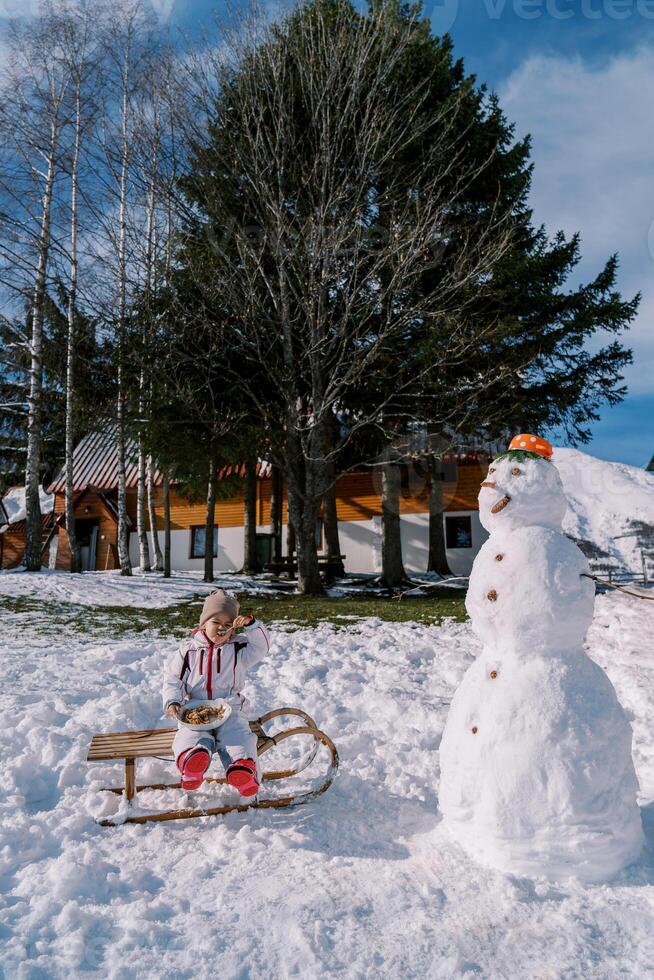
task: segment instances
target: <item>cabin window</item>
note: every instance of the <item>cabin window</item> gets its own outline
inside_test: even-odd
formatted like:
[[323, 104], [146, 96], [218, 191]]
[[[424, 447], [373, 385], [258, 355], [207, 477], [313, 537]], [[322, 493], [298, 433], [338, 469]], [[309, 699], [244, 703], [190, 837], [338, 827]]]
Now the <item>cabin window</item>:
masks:
[[[192, 526], [190, 529], [191, 534], [190, 549], [190, 558], [195, 559], [200, 559], [205, 557], [205, 525], [200, 526]], [[213, 557], [217, 557], [218, 549], [218, 526], [214, 524], [213, 533]]]
[[472, 548], [472, 539], [471, 516], [446, 516], [445, 520], [446, 530], [446, 547], [449, 549]]

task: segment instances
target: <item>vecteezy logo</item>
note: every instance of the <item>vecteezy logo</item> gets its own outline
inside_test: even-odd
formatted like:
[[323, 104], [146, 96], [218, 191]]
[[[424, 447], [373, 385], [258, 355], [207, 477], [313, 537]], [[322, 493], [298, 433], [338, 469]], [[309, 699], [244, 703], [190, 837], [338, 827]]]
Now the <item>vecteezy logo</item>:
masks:
[[459, 0], [424, 0], [423, 7], [423, 16], [429, 18], [433, 32], [438, 36], [441, 36], [449, 31], [454, 24], [458, 14], [459, 4]]
[[164, 24], [169, 19], [176, 0], [149, 0], [150, 5], [160, 24]]

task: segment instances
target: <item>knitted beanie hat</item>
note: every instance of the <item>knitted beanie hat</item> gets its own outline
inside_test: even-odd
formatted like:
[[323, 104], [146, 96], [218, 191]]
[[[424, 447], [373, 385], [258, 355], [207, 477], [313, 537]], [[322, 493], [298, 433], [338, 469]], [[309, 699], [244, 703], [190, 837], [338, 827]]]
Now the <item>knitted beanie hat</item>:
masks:
[[215, 615], [223, 613], [233, 620], [239, 615], [239, 604], [233, 596], [227, 595], [222, 589], [218, 589], [208, 595], [204, 603], [200, 619], [200, 628], [209, 619]]

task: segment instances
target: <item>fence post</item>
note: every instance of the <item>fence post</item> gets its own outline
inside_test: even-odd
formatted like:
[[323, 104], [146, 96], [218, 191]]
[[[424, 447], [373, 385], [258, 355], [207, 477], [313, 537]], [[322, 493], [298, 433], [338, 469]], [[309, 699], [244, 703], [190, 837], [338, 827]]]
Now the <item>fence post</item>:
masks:
[[645, 555], [643, 549], [640, 549], [642, 568], [644, 585], [647, 586], [648, 584], [647, 569]]

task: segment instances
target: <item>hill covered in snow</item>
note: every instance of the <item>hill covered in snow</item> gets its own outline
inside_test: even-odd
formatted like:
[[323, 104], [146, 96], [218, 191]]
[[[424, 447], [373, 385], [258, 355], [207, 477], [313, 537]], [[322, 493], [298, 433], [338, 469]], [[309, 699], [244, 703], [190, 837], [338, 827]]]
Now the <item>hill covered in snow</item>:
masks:
[[621, 463], [607, 462], [575, 449], [560, 448], [555, 450], [554, 459], [562, 478], [569, 505], [564, 522], [564, 531], [576, 540], [588, 557], [639, 573], [641, 572], [641, 548], [649, 560], [650, 573], [654, 568], [654, 475], [640, 468]]

